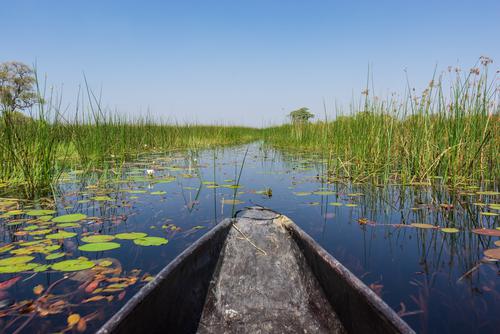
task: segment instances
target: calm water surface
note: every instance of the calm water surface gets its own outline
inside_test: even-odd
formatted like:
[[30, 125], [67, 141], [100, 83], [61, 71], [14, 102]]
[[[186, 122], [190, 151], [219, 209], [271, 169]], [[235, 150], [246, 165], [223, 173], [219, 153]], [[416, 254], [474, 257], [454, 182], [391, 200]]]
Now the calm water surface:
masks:
[[[177, 152], [146, 157], [128, 165], [121, 171], [98, 178], [75, 171], [65, 175], [55, 199], [45, 199], [37, 203], [0, 199], [0, 327], [4, 332], [43, 333], [62, 331], [93, 332], [101, 325], [171, 260], [225, 217], [230, 217], [234, 211], [256, 203], [286, 214], [377, 293], [417, 331], [423, 333], [495, 333], [500, 327], [500, 269], [497, 261], [484, 259], [484, 250], [497, 248], [499, 237], [471, 233], [473, 229], [485, 227], [494, 232], [498, 225], [498, 205], [500, 198], [493, 185], [450, 190], [439, 185], [439, 179], [432, 185], [378, 187], [370, 185], [326, 181], [322, 157], [303, 154], [285, 154], [253, 144], [249, 149], [240, 179], [240, 187], [235, 187], [247, 147], [197, 152]], [[130, 240], [138, 235], [127, 235], [111, 240], [114, 250], [94, 251], [79, 247], [89, 244], [84, 237], [97, 234], [112, 235], [143, 231], [147, 239]], [[52, 222], [50, 218], [75, 213], [87, 215], [83, 219], [68, 223]], [[56, 209], [57, 213], [34, 216], [25, 214], [34, 208]], [[460, 229], [457, 233], [446, 233], [434, 226]], [[11, 264], [13, 256], [24, 257], [25, 264]], [[64, 260], [79, 259], [73, 268]], [[58, 230], [69, 233], [52, 237]], [[147, 169], [154, 170], [154, 175], [148, 176]]]

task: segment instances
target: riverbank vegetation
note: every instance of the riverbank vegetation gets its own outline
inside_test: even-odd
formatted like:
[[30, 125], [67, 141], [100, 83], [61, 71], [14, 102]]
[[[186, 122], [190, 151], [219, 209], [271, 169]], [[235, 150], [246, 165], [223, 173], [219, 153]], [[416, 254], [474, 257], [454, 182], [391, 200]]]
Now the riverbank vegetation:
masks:
[[18, 186], [26, 197], [32, 197], [51, 188], [64, 170], [71, 168], [89, 169], [109, 166], [132, 160], [139, 154], [177, 149], [200, 149], [219, 146], [242, 144], [260, 140], [266, 145], [289, 151], [306, 151], [316, 153], [328, 162], [328, 175], [331, 179], [340, 178], [363, 182], [385, 183], [390, 182], [414, 183], [439, 178], [453, 185], [489, 180], [497, 183], [500, 172], [500, 130], [498, 74], [488, 77], [488, 68], [492, 60], [482, 57], [480, 68], [474, 68], [465, 74], [454, 68], [432, 79], [421, 95], [410, 89], [403, 95], [394, 94], [383, 100], [373, 95], [366, 88], [359, 103], [352, 104], [348, 113], [335, 112], [337, 116], [333, 120], [325, 119], [311, 123], [307, 120], [263, 129], [234, 126], [212, 126], [163, 123], [147, 117], [130, 119], [102, 110], [100, 100], [88, 89], [80, 96], [72, 113], [62, 112], [60, 100], [51, 92], [41, 89], [34, 71], [17, 63], [3, 63], [0, 73], [1, 97], [0, 136], [0, 188]]

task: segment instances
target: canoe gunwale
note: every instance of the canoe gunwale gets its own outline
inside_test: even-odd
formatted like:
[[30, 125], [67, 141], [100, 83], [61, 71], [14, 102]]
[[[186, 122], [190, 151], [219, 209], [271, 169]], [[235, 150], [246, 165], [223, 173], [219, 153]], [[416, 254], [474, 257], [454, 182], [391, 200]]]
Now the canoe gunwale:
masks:
[[183, 263], [189, 257], [199, 248], [225, 230], [228, 231], [231, 227], [234, 219], [226, 218], [192, 244], [176, 257], [155, 276], [153, 280], [148, 283], [143, 287], [115, 314], [95, 333], [100, 334], [106, 334], [115, 332], [127, 316], [131, 315], [135, 309], [137, 307], [156, 289], [170, 276], [174, 275], [177, 270]]
[[[380, 319], [384, 319], [390, 333], [395, 333], [414, 334], [415, 332], [401, 317], [364, 283], [306, 233], [291, 220], [284, 216], [288, 220], [284, 225], [288, 230], [303, 253], [306, 258], [308, 263], [325, 291], [327, 296], [331, 296], [329, 289], [320, 278], [319, 270], [314, 264], [315, 261], [322, 261], [337, 275], [339, 279], [344, 281], [351, 290], [353, 292], [372, 309]], [[344, 321], [342, 321], [348, 332], [360, 332], [355, 328], [349, 328], [349, 324]], [[342, 320], [341, 312], [339, 312], [335, 302], [330, 302]], [[313, 260], [314, 255], [318, 256]], [[305, 249], [309, 247], [310, 251]], [[384, 329], [383, 333], [387, 332]], [[377, 331], [370, 331], [374, 333]]]

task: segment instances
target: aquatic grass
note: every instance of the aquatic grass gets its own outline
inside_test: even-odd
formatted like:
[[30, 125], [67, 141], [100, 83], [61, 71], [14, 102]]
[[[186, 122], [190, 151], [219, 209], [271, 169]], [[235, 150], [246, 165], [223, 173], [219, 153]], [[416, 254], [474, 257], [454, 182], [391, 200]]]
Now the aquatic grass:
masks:
[[[434, 78], [419, 97], [411, 88], [402, 100], [395, 95], [385, 100], [370, 97], [366, 89], [364, 101], [351, 105], [350, 113], [338, 115], [333, 121], [304, 124], [290, 124], [263, 129], [263, 137], [266, 143], [285, 150], [291, 149], [328, 154], [329, 175], [358, 181], [411, 183], [429, 181], [437, 177], [448, 183], [455, 184], [488, 180], [497, 182], [500, 174], [500, 127], [499, 98], [497, 76], [490, 80], [487, 73], [488, 59], [482, 59], [482, 68], [473, 68], [470, 73], [452, 75], [452, 82], [447, 85], [444, 75]], [[449, 88], [450, 94], [445, 94], [445, 87]]]

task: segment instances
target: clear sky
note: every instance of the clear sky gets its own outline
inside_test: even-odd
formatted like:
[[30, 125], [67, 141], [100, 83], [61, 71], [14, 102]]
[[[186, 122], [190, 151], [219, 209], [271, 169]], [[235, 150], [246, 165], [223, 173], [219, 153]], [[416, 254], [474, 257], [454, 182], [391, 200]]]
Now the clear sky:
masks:
[[333, 113], [334, 104], [347, 105], [353, 96], [358, 99], [365, 84], [368, 64], [372, 67], [376, 93], [383, 95], [392, 91], [405, 92], [405, 67], [412, 85], [420, 89], [430, 80], [436, 65], [441, 69], [458, 64], [463, 68], [471, 67], [482, 54], [494, 59], [493, 68], [498, 70], [500, 61], [500, 0], [466, 1], [457, 0], [383, 1], [246, 0], [112, 1], [1, 0], [0, 5], [0, 22], [2, 29], [0, 48], [0, 61], [18, 60], [31, 64], [36, 62], [40, 72], [48, 74], [49, 82], [64, 86], [63, 93], [69, 114], [74, 106], [78, 84], [83, 83], [83, 71], [93, 89], [102, 90], [104, 104], [125, 114], [145, 113], [148, 108], [153, 115], [182, 122], [241, 124], [258, 126], [282, 122], [289, 111], [305, 106], [321, 116], [325, 99], [329, 113]]

